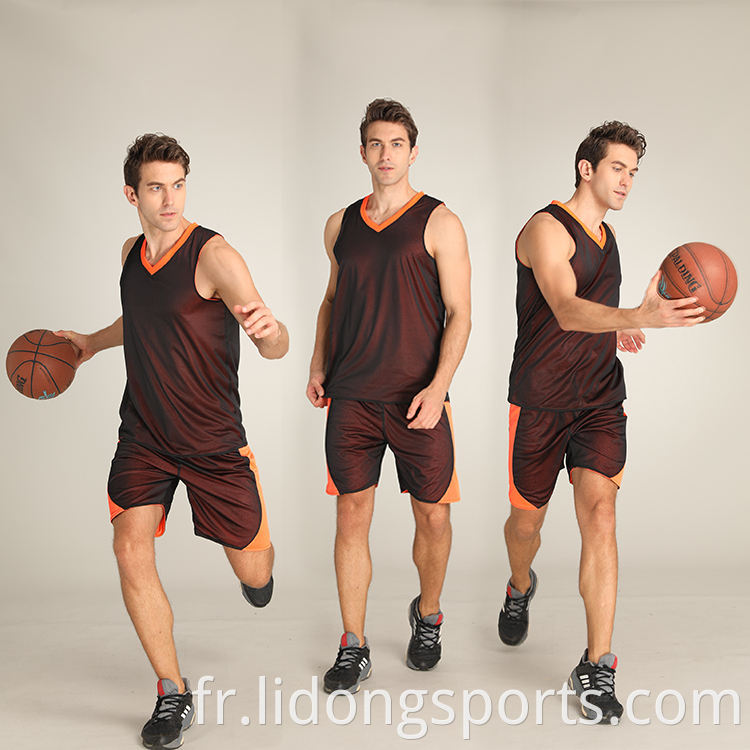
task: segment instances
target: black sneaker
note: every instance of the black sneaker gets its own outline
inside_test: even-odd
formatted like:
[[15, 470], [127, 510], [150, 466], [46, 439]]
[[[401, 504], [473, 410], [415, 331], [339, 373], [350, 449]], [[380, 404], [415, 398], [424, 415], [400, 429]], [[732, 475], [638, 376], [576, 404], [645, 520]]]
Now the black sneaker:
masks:
[[[574, 691], [580, 700], [583, 695], [588, 706], [581, 700], [581, 712], [588, 719], [595, 719], [600, 712], [601, 717], [598, 723], [607, 724], [618, 724], [624, 708], [616, 698], [614, 685], [617, 657], [611, 653], [605, 653], [596, 664], [588, 660], [588, 650], [586, 650], [579, 663], [571, 673], [568, 682], [570, 689]], [[598, 713], [593, 707], [599, 708]]]
[[182, 732], [191, 726], [195, 718], [192, 696], [187, 679], [183, 678], [185, 685], [185, 692], [179, 693], [176, 684], [168, 679], [160, 679], [157, 684], [157, 703], [151, 718], [144, 726], [141, 733], [143, 744], [146, 748], [163, 748], [167, 750], [172, 750], [181, 746], [183, 741]]
[[366, 637], [364, 645], [360, 645], [359, 639], [351, 631], [343, 634], [335, 663], [324, 675], [324, 690], [328, 693], [338, 690], [347, 690], [352, 693], [359, 691], [360, 682], [370, 677], [372, 669], [369, 646]]
[[248, 603], [255, 607], [260, 608], [265, 607], [270, 601], [272, 597], [274, 585], [274, 580], [272, 575], [267, 584], [259, 588], [253, 588], [241, 582], [241, 588], [243, 596]]
[[419, 595], [411, 603], [409, 607], [409, 618], [412, 634], [407, 650], [406, 663], [408, 667], [414, 670], [425, 671], [432, 669], [438, 662], [441, 657], [440, 630], [444, 618], [442, 611], [422, 617], [418, 608], [420, 599]]
[[523, 593], [514, 588], [508, 580], [505, 601], [499, 615], [498, 624], [498, 631], [501, 641], [507, 645], [514, 646], [519, 645], [524, 642], [528, 634], [529, 608], [530, 602], [536, 592], [537, 584], [537, 577], [533, 569], [529, 569], [531, 584], [527, 592]]

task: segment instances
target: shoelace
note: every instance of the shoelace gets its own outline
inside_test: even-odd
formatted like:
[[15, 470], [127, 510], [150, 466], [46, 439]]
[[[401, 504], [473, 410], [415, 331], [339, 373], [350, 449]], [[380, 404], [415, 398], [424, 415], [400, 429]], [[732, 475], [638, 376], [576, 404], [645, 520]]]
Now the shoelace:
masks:
[[179, 694], [165, 695], [167, 696], [158, 697], [156, 706], [152, 715], [151, 719], [162, 719], [169, 718], [179, 712], [181, 703], [184, 697]]
[[355, 664], [361, 657], [361, 653], [362, 647], [350, 646], [345, 647], [340, 647], [334, 667], [335, 670], [342, 670], [347, 669]]
[[439, 644], [440, 632], [440, 625], [433, 625], [415, 617], [415, 636], [419, 642], [419, 648], [431, 649], [435, 647]]
[[525, 595], [518, 598], [511, 598], [510, 596], [506, 596], [506, 600], [504, 608], [508, 616], [512, 618], [519, 618], [526, 610], [529, 599], [529, 595]]
[[594, 678], [593, 682], [597, 689], [601, 689], [603, 693], [606, 693], [607, 695], [614, 696], [614, 687], [615, 671], [606, 665], [595, 664], [594, 667]]

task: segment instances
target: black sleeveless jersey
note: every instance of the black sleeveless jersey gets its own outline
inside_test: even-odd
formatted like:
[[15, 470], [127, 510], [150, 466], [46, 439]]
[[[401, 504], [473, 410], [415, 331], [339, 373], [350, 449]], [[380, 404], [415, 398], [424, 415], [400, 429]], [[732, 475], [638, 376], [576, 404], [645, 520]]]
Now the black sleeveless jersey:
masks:
[[[518, 328], [510, 379], [509, 402], [523, 407], [565, 411], [592, 408], [621, 402], [626, 396], [622, 365], [616, 355], [616, 332], [596, 334], [562, 330], [539, 288], [531, 269], [520, 262], [516, 253], [517, 269], [517, 286], [516, 305]], [[577, 280], [577, 297], [613, 307], [618, 307], [621, 275], [617, 244], [610, 228], [602, 222], [603, 236], [597, 239], [567, 207], [555, 201], [537, 213], [547, 212], [564, 226], [575, 242], [575, 250], [570, 262]]]
[[355, 202], [345, 210], [339, 234], [333, 249], [338, 265], [337, 286], [331, 314], [329, 355], [325, 388], [328, 397], [387, 402], [408, 402], [432, 380], [437, 366], [446, 312], [441, 296], [436, 262], [425, 247], [424, 234], [429, 217], [441, 201], [418, 192], [407, 204], [382, 224], [376, 224], [366, 213], [368, 198]]
[[238, 386], [239, 344], [239, 324], [222, 301], [202, 299], [195, 287], [195, 273], [201, 249], [217, 233], [192, 223], [171, 249], [153, 267], [146, 258], [146, 242], [143, 234], [137, 239], [123, 266], [120, 282], [123, 317], [123, 334], [127, 381], [120, 409], [121, 423], [119, 435], [121, 441], [135, 442], [171, 455], [208, 455], [233, 451], [247, 444], [241, 420]]

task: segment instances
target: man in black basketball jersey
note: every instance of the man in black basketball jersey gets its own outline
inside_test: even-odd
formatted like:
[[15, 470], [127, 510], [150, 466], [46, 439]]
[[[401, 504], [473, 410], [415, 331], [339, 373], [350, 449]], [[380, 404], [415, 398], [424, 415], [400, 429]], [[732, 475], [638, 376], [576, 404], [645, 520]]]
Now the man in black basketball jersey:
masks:
[[614, 232], [603, 220], [608, 211], [622, 209], [646, 147], [644, 136], [626, 124], [614, 121], [592, 129], [576, 153], [576, 192], [566, 204], [555, 201], [532, 216], [520, 233], [516, 242], [518, 332], [510, 378], [510, 440], [509, 469], [511, 512], [504, 529], [511, 571], [498, 625], [500, 638], [508, 645], [520, 645], [527, 636], [529, 604], [536, 591], [537, 577], [530, 566], [540, 545], [540, 531], [559, 470], [567, 465], [582, 541], [579, 585], [586, 612], [588, 643], [582, 658], [569, 677], [569, 685], [581, 699], [582, 712], [590, 720], [616, 723], [624, 710], [613, 692], [617, 660], [611, 650], [617, 583], [617, 550], [615, 534], [615, 501], [625, 464], [624, 378], [616, 350], [637, 353], [646, 341], [641, 328], [695, 325], [703, 320], [703, 308], [685, 308], [696, 299], [666, 300], [657, 295], [658, 272], [651, 280], [641, 305], [634, 309], [619, 308], [620, 264]]
[[459, 500], [447, 390], [466, 346], [470, 328], [470, 267], [466, 238], [459, 219], [440, 202], [411, 188], [408, 171], [417, 156], [417, 129], [407, 109], [395, 101], [379, 99], [370, 103], [360, 127], [362, 159], [371, 173], [373, 194], [330, 216], [325, 228], [325, 244], [331, 267], [329, 283], [319, 314], [307, 396], [315, 407], [328, 406], [326, 453], [329, 476], [327, 493], [338, 496], [335, 565], [344, 631], [335, 663], [325, 676], [324, 690], [346, 689], [355, 692], [371, 670], [369, 645], [364, 635], [367, 594], [372, 574], [368, 537], [380, 467], [386, 445], [394, 452], [401, 491], [410, 493], [415, 522], [414, 555], [421, 591], [408, 608], [412, 634], [405, 663], [412, 669], [431, 670], [441, 657], [440, 630], [443, 619], [439, 601], [451, 544], [449, 503]]
[[127, 381], [120, 411], [119, 439], [108, 482], [110, 513], [114, 529], [114, 547], [125, 605], [158, 679], [156, 709], [142, 731], [143, 744], [151, 748], [176, 748], [182, 743], [182, 733], [194, 720], [192, 697], [187, 680], [181, 676], [172, 632], [173, 615], [155, 567], [154, 537], [162, 535], [178, 480], [186, 483], [196, 534], [221, 544], [250, 604], [262, 607], [271, 599], [273, 552], [256, 465], [242, 426], [238, 395], [239, 331], [240, 324], [264, 358], [282, 358], [288, 349], [288, 332], [261, 300], [243, 258], [218, 234], [185, 220], [183, 215], [189, 156], [172, 137], [149, 134], [139, 137], [129, 149], [124, 168], [126, 198], [137, 210], [143, 233], [125, 242], [122, 253], [121, 295], [123, 315], [109, 327], [90, 335], [60, 330], [78, 349], [78, 365], [105, 348], [124, 344]]

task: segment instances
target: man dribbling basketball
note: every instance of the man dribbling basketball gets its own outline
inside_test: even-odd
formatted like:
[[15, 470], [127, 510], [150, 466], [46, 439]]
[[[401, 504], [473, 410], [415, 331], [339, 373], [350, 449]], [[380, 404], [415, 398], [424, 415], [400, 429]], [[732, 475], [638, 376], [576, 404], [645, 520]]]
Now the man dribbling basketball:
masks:
[[696, 299], [665, 300], [657, 294], [658, 272], [651, 280], [640, 307], [630, 309], [618, 308], [621, 276], [615, 233], [603, 220], [608, 210], [621, 210], [646, 147], [644, 136], [627, 125], [614, 121], [592, 129], [576, 153], [576, 191], [566, 204], [555, 201], [532, 216], [516, 241], [518, 331], [510, 377], [510, 444], [509, 467], [511, 512], [504, 528], [511, 573], [498, 625], [500, 638], [508, 645], [519, 645], [527, 636], [529, 604], [536, 591], [537, 577], [530, 566], [540, 545], [540, 531], [559, 471], [565, 463], [574, 491], [574, 500], [582, 541], [579, 582], [587, 619], [587, 648], [568, 682], [580, 699], [583, 713], [588, 719], [616, 723], [624, 709], [615, 696], [614, 681], [617, 659], [611, 651], [617, 584], [617, 550], [615, 534], [615, 499], [624, 469], [626, 451], [623, 371], [615, 350], [637, 353], [646, 341], [641, 328], [691, 326], [702, 321], [703, 308], [684, 308]]
[[114, 547], [125, 605], [158, 679], [156, 708], [141, 732], [144, 745], [150, 748], [177, 748], [182, 742], [182, 733], [194, 719], [191, 690], [180, 672], [172, 631], [173, 615], [155, 567], [154, 537], [162, 535], [178, 480], [186, 483], [196, 534], [221, 544], [241, 585], [243, 595], [253, 606], [264, 607], [271, 598], [273, 553], [257, 470], [242, 427], [238, 392], [239, 324], [264, 358], [280, 358], [288, 351], [288, 332], [263, 303], [242, 257], [219, 235], [183, 218], [189, 157], [175, 139], [147, 133], [130, 145], [124, 167], [126, 199], [137, 209], [143, 233], [124, 242], [120, 280], [123, 316], [107, 328], [90, 335], [59, 331], [78, 348], [78, 365], [103, 349], [123, 344], [128, 378], [120, 410], [119, 440], [108, 482], [109, 507], [114, 530]]

